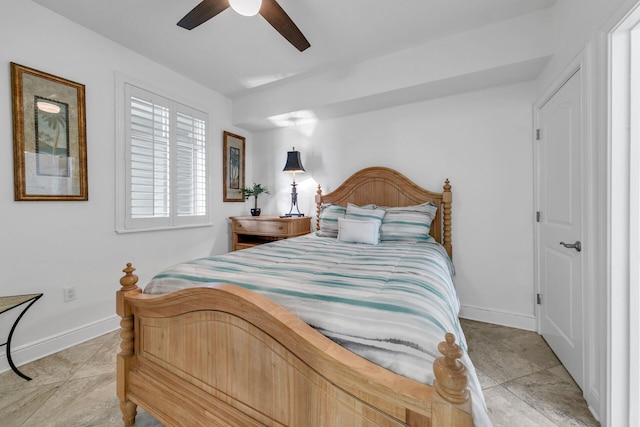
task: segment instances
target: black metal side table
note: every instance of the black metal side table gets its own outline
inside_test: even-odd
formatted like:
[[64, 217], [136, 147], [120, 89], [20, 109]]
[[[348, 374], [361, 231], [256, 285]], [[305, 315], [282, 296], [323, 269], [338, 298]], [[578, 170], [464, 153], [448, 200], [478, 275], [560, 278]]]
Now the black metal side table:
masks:
[[42, 292], [37, 294], [20, 295], [10, 296], [0, 296], [0, 314], [24, 304], [28, 303], [24, 309], [15, 321], [10, 331], [6, 342], [0, 345], [0, 347], [6, 345], [6, 355], [10, 366], [15, 373], [21, 377], [29, 381], [32, 379], [19, 371], [12, 361], [10, 349], [11, 347], [11, 340], [16, 327], [21, 318], [26, 312], [37, 300], [43, 296]]

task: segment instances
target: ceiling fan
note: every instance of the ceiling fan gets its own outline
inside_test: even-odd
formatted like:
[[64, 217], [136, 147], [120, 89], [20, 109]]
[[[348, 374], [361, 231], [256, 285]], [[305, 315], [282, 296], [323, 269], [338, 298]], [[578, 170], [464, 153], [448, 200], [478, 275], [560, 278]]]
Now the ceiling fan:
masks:
[[281, 7], [275, 0], [203, 0], [177, 23], [178, 26], [190, 30], [205, 22], [230, 7], [231, 7], [239, 13], [247, 16], [251, 16], [258, 13], [264, 17], [279, 33], [301, 52], [310, 47], [310, 44], [296, 25]]

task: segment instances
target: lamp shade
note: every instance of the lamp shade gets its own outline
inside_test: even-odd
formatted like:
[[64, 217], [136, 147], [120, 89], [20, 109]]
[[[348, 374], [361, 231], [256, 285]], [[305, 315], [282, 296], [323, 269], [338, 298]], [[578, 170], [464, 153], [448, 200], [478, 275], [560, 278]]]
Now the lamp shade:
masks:
[[300, 152], [295, 150], [294, 146], [292, 150], [287, 152], [287, 160], [285, 166], [283, 170], [285, 172], [295, 173], [299, 173], [306, 172], [302, 164], [301, 159]]

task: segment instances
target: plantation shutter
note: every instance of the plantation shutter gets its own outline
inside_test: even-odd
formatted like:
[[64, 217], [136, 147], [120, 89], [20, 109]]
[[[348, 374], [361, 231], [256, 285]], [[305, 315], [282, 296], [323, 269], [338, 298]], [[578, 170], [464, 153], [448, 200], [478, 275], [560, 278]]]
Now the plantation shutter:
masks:
[[131, 124], [130, 167], [131, 183], [130, 190], [132, 218], [170, 217], [170, 171], [169, 108], [158, 104], [152, 100], [145, 100], [131, 95]]
[[206, 133], [207, 116], [202, 112], [129, 84], [125, 84], [125, 95], [128, 102], [126, 116], [126, 145], [127, 173], [126, 186], [127, 196], [125, 225], [127, 229], [146, 229], [205, 224], [208, 220]]
[[178, 112], [176, 123], [177, 151], [177, 187], [176, 192], [177, 216], [205, 215], [206, 211], [206, 178], [205, 121], [191, 113]]

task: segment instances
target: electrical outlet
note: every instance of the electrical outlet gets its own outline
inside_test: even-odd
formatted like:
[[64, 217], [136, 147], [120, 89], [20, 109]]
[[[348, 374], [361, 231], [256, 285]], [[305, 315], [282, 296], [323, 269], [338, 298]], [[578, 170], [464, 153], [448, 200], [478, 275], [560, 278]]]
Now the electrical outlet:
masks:
[[74, 287], [65, 287], [64, 289], [63, 287], [64, 297], [64, 302], [68, 302], [72, 301], [76, 299], [76, 288]]

